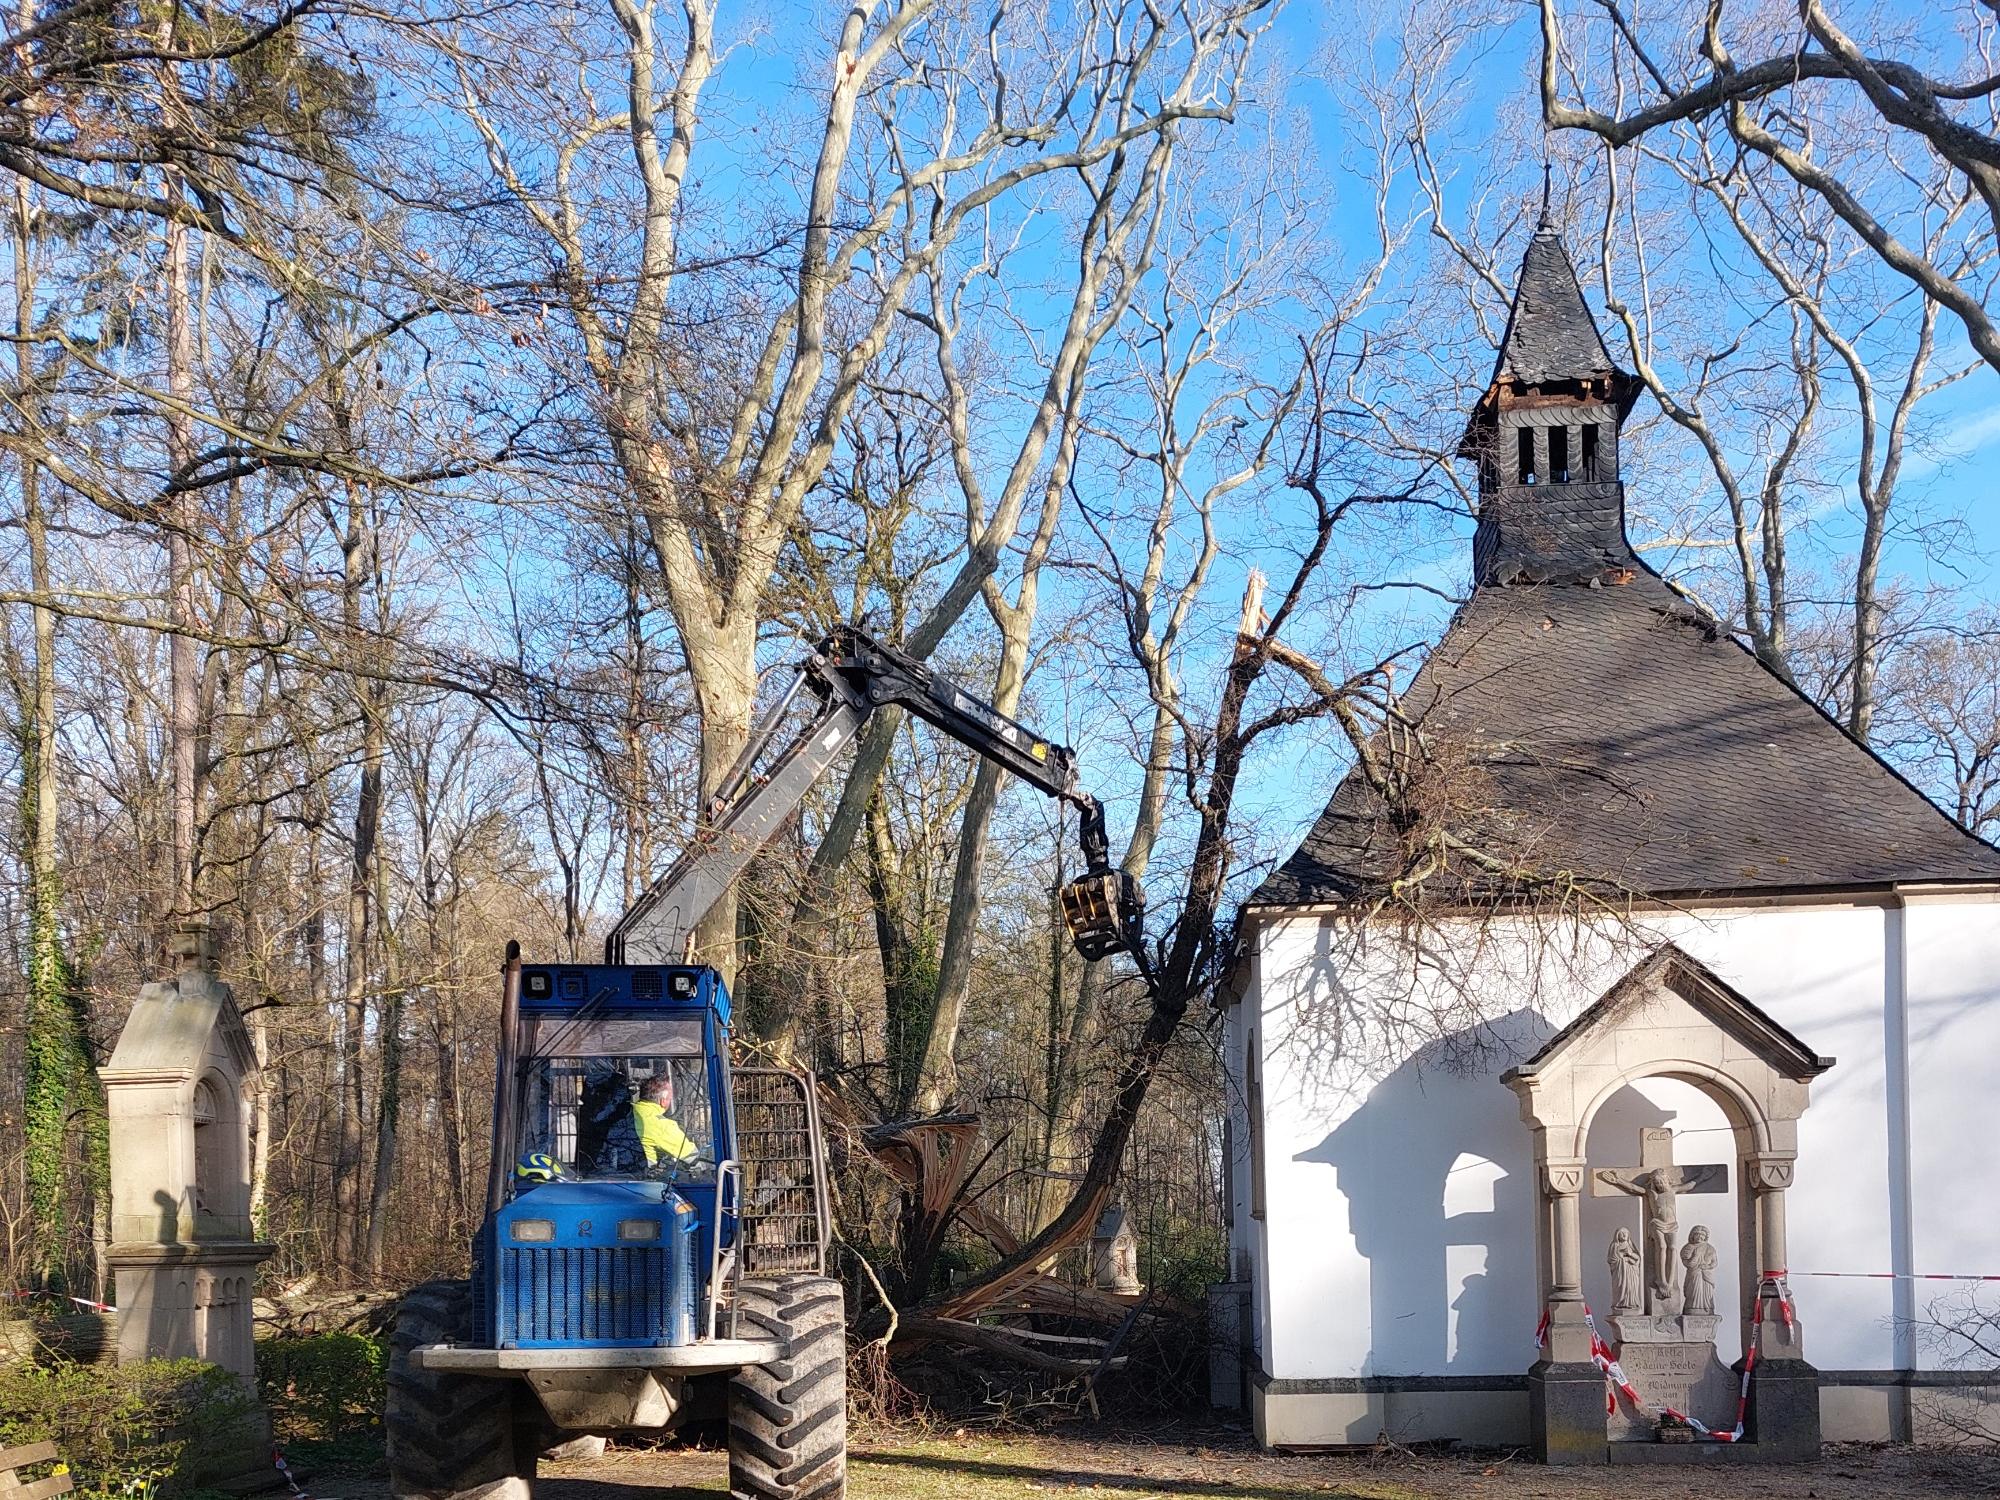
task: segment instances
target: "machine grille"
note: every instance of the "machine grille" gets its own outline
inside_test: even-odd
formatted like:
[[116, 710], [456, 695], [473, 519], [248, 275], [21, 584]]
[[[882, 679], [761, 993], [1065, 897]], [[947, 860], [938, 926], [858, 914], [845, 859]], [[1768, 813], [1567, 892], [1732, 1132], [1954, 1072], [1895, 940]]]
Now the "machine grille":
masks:
[[738, 1068], [733, 1073], [738, 1156], [743, 1169], [741, 1271], [749, 1276], [824, 1271], [827, 1230], [826, 1186], [820, 1178], [819, 1124], [811, 1076], [780, 1069]]
[[621, 1246], [613, 1247], [507, 1247], [505, 1273], [500, 1280], [499, 1339], [512, 1342], [603, 1343], [622, 1341], [651, 1343], [667, 1341], [673, 1298], [666, 1246]]

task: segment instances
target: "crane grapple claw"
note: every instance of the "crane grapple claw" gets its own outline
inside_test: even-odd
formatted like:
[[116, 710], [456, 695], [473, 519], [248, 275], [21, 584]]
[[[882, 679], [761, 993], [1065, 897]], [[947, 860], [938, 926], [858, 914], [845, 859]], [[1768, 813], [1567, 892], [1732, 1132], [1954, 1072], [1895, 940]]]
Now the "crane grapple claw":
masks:
[[1135, 951], [1143, 928], [1143, 896], [1135, 879], [1124, 870], [1107, 870], [1084, 875], [1063, 886], [1059, 895], [1064, 920], [1075, 948], [1086, 960], [1095, 961], [1122, 951]]

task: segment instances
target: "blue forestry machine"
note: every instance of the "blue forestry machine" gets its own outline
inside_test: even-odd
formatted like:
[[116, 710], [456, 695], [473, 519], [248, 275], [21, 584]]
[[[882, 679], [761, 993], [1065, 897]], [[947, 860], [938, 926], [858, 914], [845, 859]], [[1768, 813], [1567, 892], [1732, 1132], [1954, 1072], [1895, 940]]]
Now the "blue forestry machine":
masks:
[[[730, 1063], [730, 1001], [720, 974], [689, 961], [694, 929], [880, 706], [898, 705], [1079, 812], [1086, 873], [1062, 889], [1062, 908], [1075, 945], [1089, 959], [1138, 949], [1143, 902], [1134, 880], [1110, 865], [1101, 805], [1078, 785], [1075, 758], [900, 651], [843, 628], [803, 660], [789, 692], [760, 723], [710, 806], [705, 832], [613, 928], [602, 964], [524, 964], [511, 943], [504, 972], [487, 1214], [473, 1244], [471, 1280], [426, 1282], [404, 1297], [393, 1338], [385, 1421], [392, 1492], [406, 1500], [528, 1500], [539, 1455], [584, 1436], [667, 1433], [692, 1416], [727, 1413], [731, 1494], [741, 1500], [842, 1500], [845, 1477], [844, 1290], [828, 1273], [828, 1169], [810, 1074]], [[804, 694], [818, 700], [803, 725], [765, 762]]]

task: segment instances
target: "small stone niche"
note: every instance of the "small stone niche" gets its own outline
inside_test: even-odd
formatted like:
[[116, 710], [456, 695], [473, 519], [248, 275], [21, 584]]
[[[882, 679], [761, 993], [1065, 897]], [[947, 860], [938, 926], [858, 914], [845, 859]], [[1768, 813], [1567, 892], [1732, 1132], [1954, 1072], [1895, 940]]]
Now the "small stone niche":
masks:
[[1138, 1296], [1144, 1289], [1138, 1273], [1138, 1243], [1129, 1216], [1122, 1206], [1113, 1204], [1104, 1210], [1092, 1236], [1092, 1283], [1096, 1289], [1121, 1296]]

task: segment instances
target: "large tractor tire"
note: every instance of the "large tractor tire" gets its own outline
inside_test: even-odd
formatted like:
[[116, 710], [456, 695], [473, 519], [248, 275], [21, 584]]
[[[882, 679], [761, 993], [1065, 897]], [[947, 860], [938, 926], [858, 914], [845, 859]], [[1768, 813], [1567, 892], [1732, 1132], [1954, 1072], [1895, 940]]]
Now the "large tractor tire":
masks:
[[729, 1394], [730, 1491], [735, 1500], [843, 1500], [846, 1463], [846, 1359], [844, 1294], [838, 1281], [813, 1274], [743, 1279], [735, 1294], [741, 1336], [778, 1340], [785, 1354], [769, 1364], [744, 1368], [731, 1379]]
[[418, 1285], [403, 1296], [392, 1335], [385, 1414], [386, 1443], [391, 1492], [401, 1500], [530, 1500], [540, 1433], [534, 1424], [516, 1421], [516, 1381], [416, 1368], [409, 1355], [417, 1346], [470, 1340], [472, 1308], [468, 1281], [438, 1280]]

